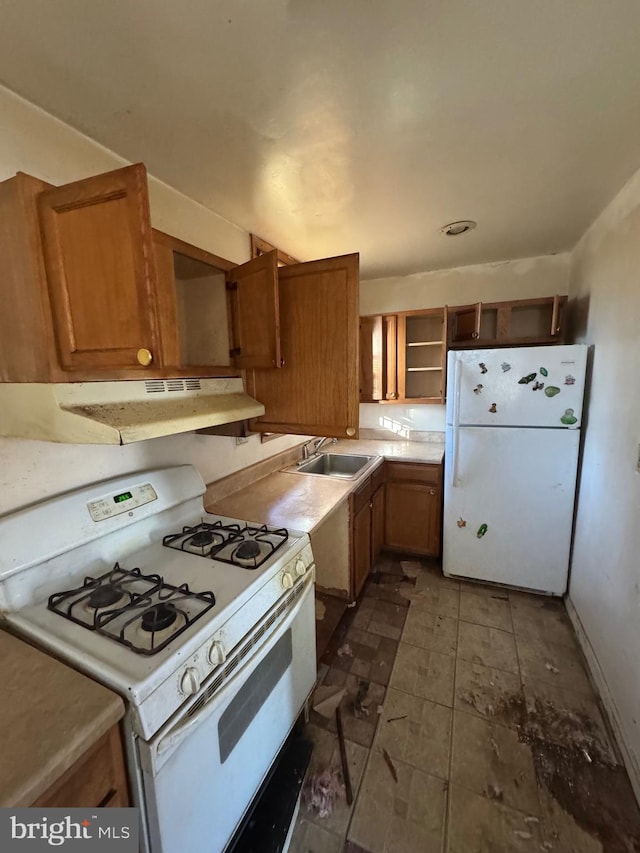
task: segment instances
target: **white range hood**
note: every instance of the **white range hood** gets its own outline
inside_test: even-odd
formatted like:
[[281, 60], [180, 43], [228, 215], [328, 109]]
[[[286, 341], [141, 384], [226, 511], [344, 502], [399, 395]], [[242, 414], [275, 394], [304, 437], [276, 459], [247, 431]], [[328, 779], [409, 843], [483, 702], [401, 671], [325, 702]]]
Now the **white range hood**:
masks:
[[36, 383], [0, 383], [0, 435], [69, 443], [112, 444], [127, 444], [146, 439], [190, 431], [260, 416], [265, 412], [264, 406], [246, 394], [240, 378], [218, 379], [182, 379], [44, 384]]

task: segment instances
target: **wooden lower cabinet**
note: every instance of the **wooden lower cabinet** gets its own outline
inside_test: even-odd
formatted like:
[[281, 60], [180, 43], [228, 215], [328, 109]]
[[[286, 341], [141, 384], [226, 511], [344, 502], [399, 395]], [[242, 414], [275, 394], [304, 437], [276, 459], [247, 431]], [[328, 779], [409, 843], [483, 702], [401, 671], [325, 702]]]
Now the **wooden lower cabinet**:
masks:
[[62, 775], [32, 806], [41, 808], [60, 807], [66, 808], [79, 807], [129, 807], [129, 799], [120, 733], [117, 725], [112, 728]]
[[384, 469], [381, 465], [350, 497], [350, 515], [352, 598], [356, 598], [360, 593], [375, 561], [384, 544]]
[[352, 555], [354, 598], [358, 596], [370, 572], [372, 563], [371, 556], [371, 509], [370, 504], [366, 504], [359, 512], [353, 516], [352, 525]]
[[371, 559], [373, 565], [381, 552], [384, 544], [385, 526], [385, 489], [383, 483], [372, 493], [371, 506]]
[[429, 556], [439, 556], [441, 543], [442, 505], [442, 465], [392, 462], [386, 463], [385, 526], [384, 545], [390, 549]]

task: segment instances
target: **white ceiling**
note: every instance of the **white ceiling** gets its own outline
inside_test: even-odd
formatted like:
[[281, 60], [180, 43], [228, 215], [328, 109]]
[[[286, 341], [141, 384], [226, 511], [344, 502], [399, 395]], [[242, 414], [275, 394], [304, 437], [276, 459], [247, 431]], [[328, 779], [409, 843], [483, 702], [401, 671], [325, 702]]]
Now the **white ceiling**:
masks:
[[[302, 259], [360, 251], [363, 278], [564, 251], [572, 245], [640, 163], [640, 2], [633, 0], [248, 0], [0, 0], [0, 81], [131, 161], [145, 161], [148, 171], [231, 220]], [[440, 235], [439, 226], [462, 217], [478, 220], [478, 229], [457, 239]]]

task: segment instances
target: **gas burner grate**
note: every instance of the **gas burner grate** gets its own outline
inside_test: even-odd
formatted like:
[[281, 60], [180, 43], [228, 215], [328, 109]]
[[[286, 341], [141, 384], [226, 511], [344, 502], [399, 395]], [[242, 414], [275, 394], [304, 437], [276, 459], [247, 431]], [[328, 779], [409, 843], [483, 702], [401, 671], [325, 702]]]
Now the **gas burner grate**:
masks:
[[124, 569], [116, 562], [112, 570], [96, 578], [87, 577], [80, 587], [50, 595], [47, 608], [88, 629], [109, 637], [139, 654], [150, 655], [158, 653], [215, 605], [215, 595], [210, 591], [197, 593], [190, 590], [186, 583], [178, 587], [166, 583], [159, 574], [144, 575], [139, 568]]
[[277, 551], [288, 540], [288, 531], [283, 528], [270, 528], [264, 524], [255, 526], [230, 523], [226, 524], [219, 520], [214, 522], [202, 522], [193, 526], [185, 526], [181, 532], [167, 535], [163, 539], [164, 546], [250, 570], [257, 569]]

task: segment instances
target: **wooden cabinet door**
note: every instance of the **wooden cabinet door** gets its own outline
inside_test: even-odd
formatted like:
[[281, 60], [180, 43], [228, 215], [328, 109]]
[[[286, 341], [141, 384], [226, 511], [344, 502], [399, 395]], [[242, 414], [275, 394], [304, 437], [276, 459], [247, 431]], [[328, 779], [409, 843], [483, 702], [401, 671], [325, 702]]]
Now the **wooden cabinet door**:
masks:
[[389, 547], [413, 553], [437, 556], [439, 552], [441, 508], [440, 510], [440, 490], [436, 487], [425, 485], [420, 483], [388, 481], [386, 487], [385, 532], [385, 544]]
[[253, 431], [357, 438], [359, 397], [358, 388], [358, 254], [344, 256], [278, 268], [280, 308], [281, 350], [283, 365], [281, 370], [253, 370], [247, 377], [248, 392], [266, 406], [266, 415], [252, 422]]
[[357, 598], [369, 574], [371, 567], [371, 506], [367, 502], [352, 518], [352, 555], [353, 577], [353, 597]]
[[234, 344], [232, 356], [235, 365], [240, 368], [278, 368], [282, 367], [280, 339], [280, 309], [277, 252], [271, 251], [232, 269], [227, 274], [227, 285], [230, 291], [231, 310]]
[[385, 529], [385, 490], [384, 486], [380, 486], [372, 495], [371, 506], [371, 522], [372, 526], [371, 537], [371, 563], [373, 565], [381, 552], [384, 542]]
[[398, 397], [398, 374], [397, 351], [397, 316], [393, 315], [385, 315], [383, 319], [383, 337], [382, 341], [383, 349], [383, 399], [390, 400], [396, 400]]
[[480, 336], [483, 303], [480, 302], [473, 305], [450, 307], [448, 308], [449, 326], [449, 344], [451, 345], [476, 342]]
[[398, 398], [397, 359], [397, 319], [395, 315], [376, 315], [360, 317], [360, 402], [378, 402], [384, 400], [394, 400]]
[[138, 164], [45, 191], [38, 198], [39, 215], [56, 342], [61, 366], [65, 370], [87, 373], [106, 371], [144, 372], [144, 366], [162, 364], [156, 307], [152, 241], [145, 166]]
[[361, 317], [359, 322], [360, 356], [360, 402], [377, 402], [384, 399], [383, 380], [383, 319], [382, 315]]

